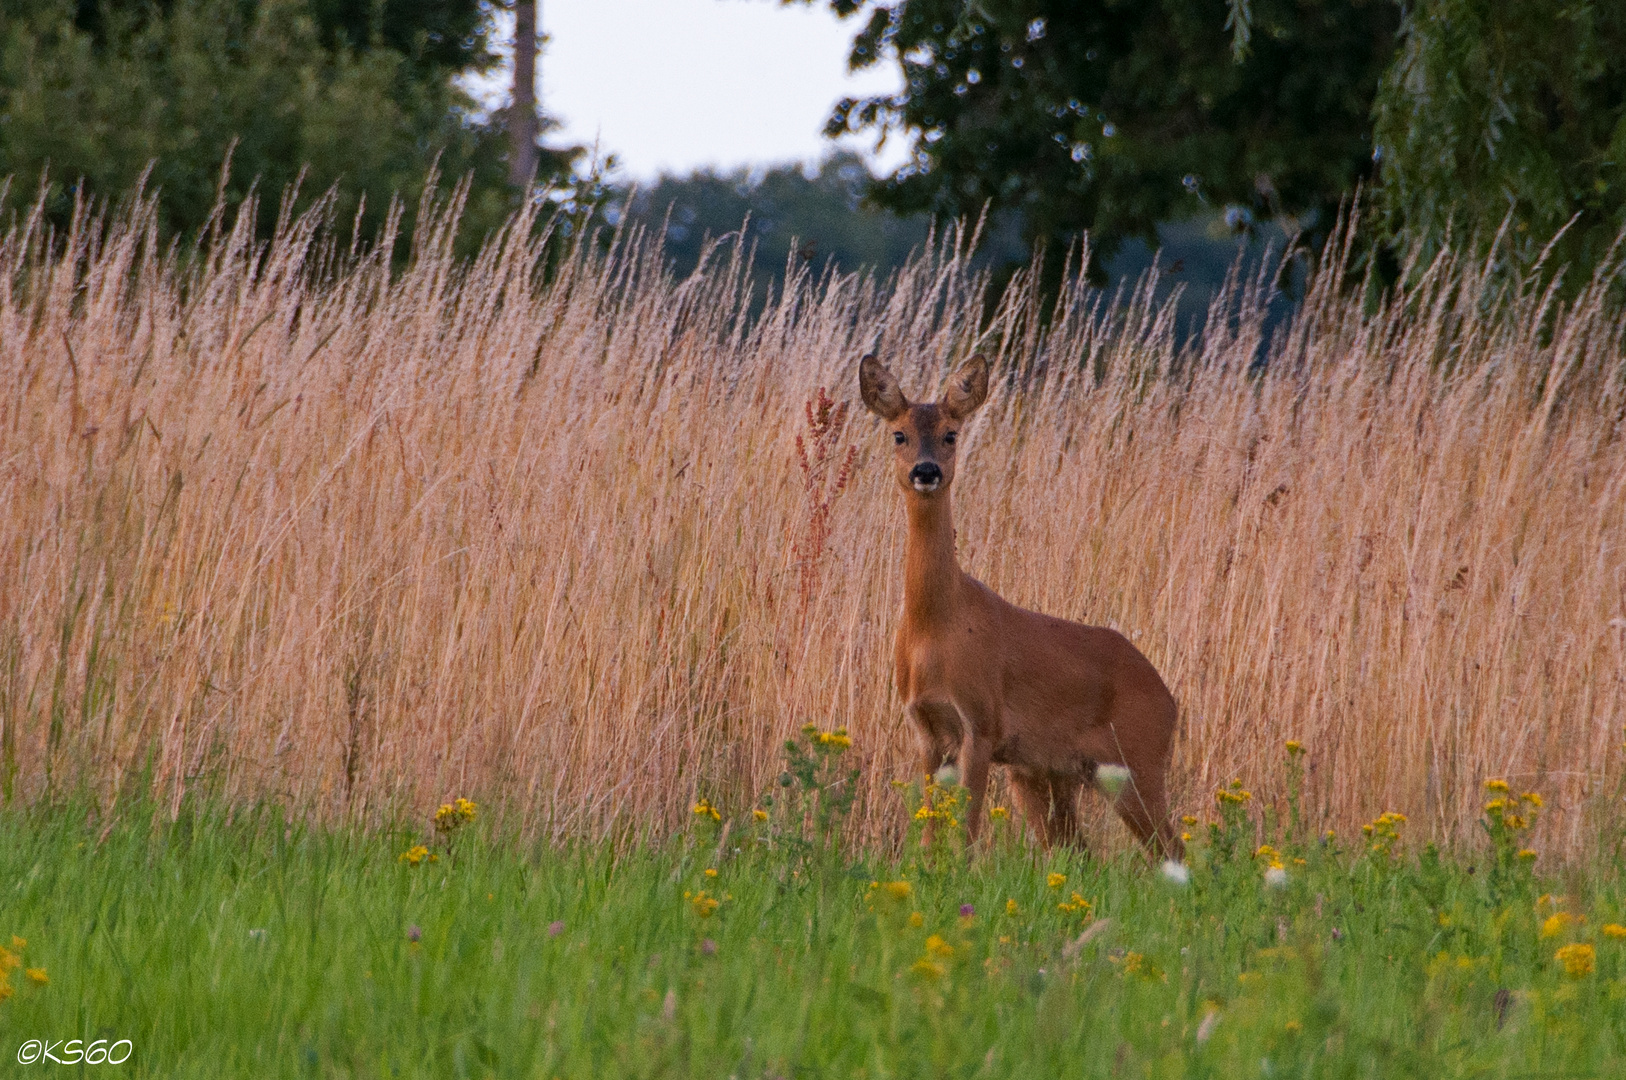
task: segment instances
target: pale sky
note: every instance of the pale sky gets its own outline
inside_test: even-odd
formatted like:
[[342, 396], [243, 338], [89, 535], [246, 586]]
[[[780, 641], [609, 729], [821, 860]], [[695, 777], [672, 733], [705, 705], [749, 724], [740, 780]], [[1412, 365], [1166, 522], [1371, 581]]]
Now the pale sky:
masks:
[[[886, 63], [853, 77], [846, 70], [847, 49], [863, 18], [838, 21], [824, 2], [784, 7], [771, 0], [542, 0], [542, 28], [550, 38], [540, 59], [543, 111], [563, 122], [545, 141], [598, 146], [621, 159], [621, 178], [647, 180], [662, 171], [686, 173], [706, 164], [721, 167], [816, 161], [836, 146], [820, 133], [833, 104], [843, 96], [861, 97], [894, 90], [900, 84], [895, 63]], [[871, 158], [872, 167], [891, 169], [903, 159], [901, 144], [892, 141], [878, 162], [871, 153], [873, 138], [842, 142]], [[477, 90], [486, 99], [506, 100], [510, 76], [506, 70], [485, 81]], [[498, 33], [512, 39], [511, 16]]]

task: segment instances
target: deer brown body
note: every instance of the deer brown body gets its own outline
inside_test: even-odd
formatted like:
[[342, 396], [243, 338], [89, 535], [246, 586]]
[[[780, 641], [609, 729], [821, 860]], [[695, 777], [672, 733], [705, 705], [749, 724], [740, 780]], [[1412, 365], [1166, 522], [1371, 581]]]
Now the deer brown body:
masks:
[[921, 740], [921, 768], [929, 779], [945, 763], [958, 763], [970, 797], [968, 829], [973, 841], [980, 828], [990, 765], [1007, 765], [1018, 805], [1042, 844], [1078, 844], [1077, 795], [1103, 764], [1127, 767], [1129, 779], [1113, 797], [1116, 810], [1135, 835], [1153, 851], [1177, 860], [1184, 849], [1168, 819], [1166, 776], [1177, 718], [1175, 701], [1150, 661], [1121, 634], [1018, 608], [961, 570], [956, 557], [950, 488], [960, 427], [987, 397], [988, 367], [976, 356], [957, 372], [941, 402], [911, 405], [893, 375], [871, 356], [860, 367], [860, 392], [867, 408], [885, 421], [894, 444], [894, 473], [904, 492], [908, 523], [903, 611], [895, 642], [895, 682]]

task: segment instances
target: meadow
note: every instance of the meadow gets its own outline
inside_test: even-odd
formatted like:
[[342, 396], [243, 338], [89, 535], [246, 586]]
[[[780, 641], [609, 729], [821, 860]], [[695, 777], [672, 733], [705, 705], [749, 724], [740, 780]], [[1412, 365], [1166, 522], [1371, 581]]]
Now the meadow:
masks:
[[[1258, 819], [1253, 791], [1229, 784], [1193, 832], [1186, 874], [1159, 874], [1134, 855], [1105, 860], [1027, 848], [1008, 814], [994, 812], [991, 846], [971, 859], [945, 830], [923, 847], [917, 821], [902, 859], [842, 848], [825, 826], [840, 819], [841, 750], [803, 736], [787, 784], [739, 822], [697, 802], [688, 827], [657, 845], [535, 844], [490, 830], [472, 801], [448, 802], [425, 827], [369, 831], [301, 825], [271, 806], [234, 813], [189, 806], [176, 818], [128, 814], [111, 829], [67, 813], [0, 813], [0, 929], [16, 935], [0, 961], [0, 1051], [25, 1064], [111, 1057], [134, 1076], [629, 1077], [1609, 1077], [1626, 1059], [1626, 882], [1604, 866], [1573, 874], [1566, 894], [1536, 875], [1519, 846], [1545, 800], [1492, 780], [1486, 792], [1487, 847], [1470, 863], [1408, 844], [1406, 820], [1389, 813], [1348, 839], [1311, 834], [1298, 816]], [[1295, 809], [1305, 758], [1290, 750], [1274, 773]], [[952, 817], [964, 794], [951, 786], [930, 792], [931, 812]]]
[[[1154, 269], [1136, 288], [1104, 296], [1076, 280], [1044, 307], [1025, 274], [994, 298], [953, 231], [885, 281], [794, 265], [766, 304], [749, 296], [749, 254], [722, 239], [691, 277], [666, 273], [658, 238], [633, 230], [552, 258], [541, 223], [522, 213], [467, 263], [453, 257], [461, 195], [417, 207], [410, 258], [328, 240], [322, 206], [256, 244], [251, 210], [221, 213], [198, 249], [162, 245], [143, 197], [54, 236], [25, 206], [0, 238], [0, 932], [10, 993], [0, 1009], [5, 1061], [29, 1038], [130, 1038], [146, 1075], [1330, 1075], [1612, 1075], [1621, 1059], [1626, 581], [1618, 548], [1626, 505], [1626, 333], [1608, 272], [1565, 292], [1444, 253], [1385, 294], [1350, 277], [1347, 243], [1306, 268], [1295, 318], [1271, 332], [1272, 274], [1229, 282], [1200, 336], [1183, 333]], [[1007, 814], [988, 852], [923, 851], [916, 815], [953, 791], [911, 792], [913, 745], [888, 679], [904, 529], [878, 426], [853, 405], [857, 359], [872, 350], [922, 396], [973, 350], [994, 361], [995, 389], [966, 434], [955, 491], [961, 562], [1015, 603], [1123, 630], [1161, 670], [1182, 709], [1170, 790], [1194, 842], [1188, 882], [1161, 877], [1096, 799], [1085, 809], [1091, 856], [1030, 851]], [[842, 774], [796, 813], [784, 806], [828, 741], [785, 759], [807, 725], [839, 741]]]

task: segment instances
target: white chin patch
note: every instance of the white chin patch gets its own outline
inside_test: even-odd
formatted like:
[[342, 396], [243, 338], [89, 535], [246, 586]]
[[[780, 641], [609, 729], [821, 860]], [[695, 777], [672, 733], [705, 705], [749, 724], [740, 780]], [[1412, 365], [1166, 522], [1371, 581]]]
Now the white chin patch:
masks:
[[938, 489], [941, 485], [941, 481], [924, 482], [916, 481], [912, 481], [912, 486], [917, 492], [924, 493], [929, 493]]

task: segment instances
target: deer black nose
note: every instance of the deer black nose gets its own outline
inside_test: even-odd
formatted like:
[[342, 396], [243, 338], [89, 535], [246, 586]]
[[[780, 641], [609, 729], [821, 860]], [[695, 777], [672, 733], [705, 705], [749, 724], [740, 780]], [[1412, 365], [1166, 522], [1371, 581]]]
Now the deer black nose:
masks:
[[939, 485], [944, 477], [940, 466], [932, 462], [921, 462], [914, 466], [909, 475], [910, 483], [918, 489], [932, 489]]

